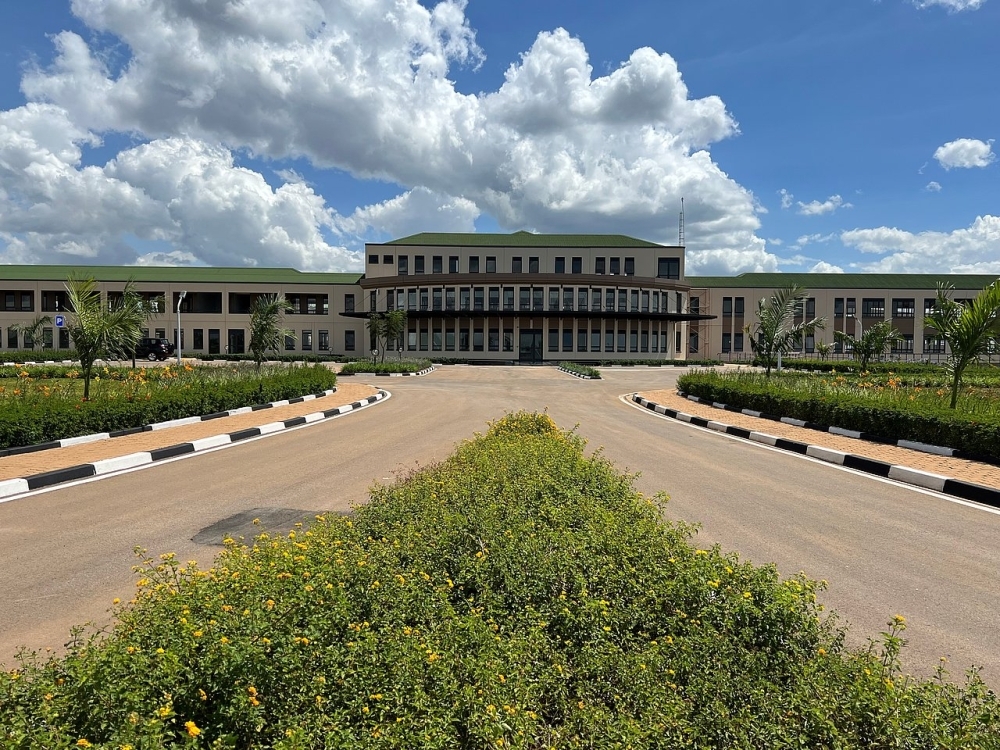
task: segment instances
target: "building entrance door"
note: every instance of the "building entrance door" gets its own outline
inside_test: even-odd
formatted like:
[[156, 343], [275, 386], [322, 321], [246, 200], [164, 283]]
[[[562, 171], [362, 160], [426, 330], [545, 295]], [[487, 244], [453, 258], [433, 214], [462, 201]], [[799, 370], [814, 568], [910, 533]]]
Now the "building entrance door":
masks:
[[245, 353], [245, 333], [244, 329], [228, 329], [228, 353], [233, 354], [241, 354]]
[[526, 363], [540, 363], [542, 360], [542, 330], [538, 329], [520, 329], [519, 350], [519, 361]]

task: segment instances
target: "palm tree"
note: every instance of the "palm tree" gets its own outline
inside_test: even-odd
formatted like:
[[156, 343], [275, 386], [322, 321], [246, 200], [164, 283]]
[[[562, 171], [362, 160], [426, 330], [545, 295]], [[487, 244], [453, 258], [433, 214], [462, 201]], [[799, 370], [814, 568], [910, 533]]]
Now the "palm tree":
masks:
[[41, 348], [43, 344], [42, 336], [43, 328], [48, 325], [52, 325], [53, 321], [52, 317], [47, 316], [39, 316], [29, 323], [16, 324], [11, 327], [22, 337], [26, 344], [30, 341], [32, 350], [36, 350]]
[[84, 383], [84, 400], [89, 399], [89, 388], [95, 360], [103, 356], [108, 356], [134, 349], [141, 335], [141, 326], [146, 317], [139, 318], [136, 312], [134, 299], [140, 296], [135, 292], [131, 278], [122, 293], [122, 303], [106, 307], [102, 302], [102, 296], [94, 279], [71, 276], [66, 283], [69, 306], [72, 311], [66, 314], [67, 328], [80, 360]]
[[759, 363], [765, 368], [766, 375], [769, 376], [773, 367], [777, 364], [778, 357], [794, 349], [803, 336], [813, 335], [816, 330], [825, 328], [825, 318], [817, 318], [799, 323], [794, 322], [797, 313], [801, 308], [808, 293], [806, 289], [793, 284], [779, 290], [769, 299], [762, 298], [758, 301], [756, 322], [745, 325], [744, 330], [750, 338], [751, 349]]
[[955, 410], [961, 380], [966, 368], [981, 355], [987, 353], [995, 336], [1000, 332], [1000, 278], [985, 288], [968, 304], [960, 304], [950, 297], [955, 288], [950, 284], [938, 283], [934, 311], [924, 317], [924, 326], [934, 328], [947, 343], [950, 352], [945, 366], [952, 380], [950, 407]]
[[834, 332], [835, 339], [846, 348], [850, 347], [854, 358], [859, 361], [861, 369], [865, 370], [872, 359], [880, 359], [891, 345], [902, 338], [898, 331], [892, 326], [891, 322], [883, 320], [870, 326], [859, 339], [852, 335], [839, 331]]
[[293, 335], [292, 330], [282, 327], [283, 316], [292, 306], [284, 297], [275, 294], [258, 296], [251, 305], [250, 314], [250, 333], [249, 348], [258, 371], [261, 369], [267, 352], [271, 350], [277, 351], [282, 341], [287, 337]]

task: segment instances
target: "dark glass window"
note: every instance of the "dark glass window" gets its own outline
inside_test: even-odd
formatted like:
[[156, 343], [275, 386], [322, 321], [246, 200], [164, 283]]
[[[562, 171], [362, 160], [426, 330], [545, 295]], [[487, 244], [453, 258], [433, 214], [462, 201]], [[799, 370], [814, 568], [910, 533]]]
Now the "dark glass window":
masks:
[[555, 273], [560, 274], [565, 273], [566, 266], [565, 257], [556, 257], [555, 260]]
[[408, 275], [408, 256], [404, 255], [400, 255], [397, 259], [397, 275]]
[[657, 276], [661, 278], [676, 279], [680, 279], [680, 260], [677, 258], [658, 258], [658, 265]]
[[615, 275], [619, 275], [621, 272], [621, 258], [614, 257], [610, 259], [610, 274]]
[[421, 274], [425, 273], [425, 256], [421, 255], [417, 255], [414, 259], [415, 261], [414, 268], [415, 274]]
[[486, 273], [497, 273], [497, 262], [495, 256], [487, 256], [486, 261]]
[[469, 273], [480, 273], [480, 260], [479, 256], [471, 256], [469, 259]]
[[626, 257], [624, 267], [625, 275], [635, 275], [635, 259], [633, 258]]
[[459, 273], [459, 256], [449, 256], [449, 273]]
[[512, 273], [522, 273], [522, 257], [512, 257], [511, 268]]
[[582, 274], [582, 257], [573, 257], [572, 259], [571, 272], [574, 274]]
[[443, 256], [432, 256], [432, 273], [438, 274], [443, 273]]
[[606, 259], [602, 257], [595, 259], [595, 274], [602, 275], [606, 273]]
[[377, 254], [369, 254], [368, 259], [369, 264], [379, 264], [379, 255]]
[[529, 257], [529, 267], [528, 269], [529, 273], [539, 273], [539, 257]]

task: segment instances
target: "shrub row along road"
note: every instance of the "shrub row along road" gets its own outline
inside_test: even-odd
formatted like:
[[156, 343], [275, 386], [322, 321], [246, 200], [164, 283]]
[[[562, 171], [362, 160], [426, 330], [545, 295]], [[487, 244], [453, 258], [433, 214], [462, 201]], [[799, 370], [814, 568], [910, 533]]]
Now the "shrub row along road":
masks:
[[996, 628], [1000, 585], [1000, 517], [932, 495], [655, 417], [620, 402], [619, 394], [673, 386], [677, 369], [604, 370], [605, 381], [581, 381], [550, 368], [446, 367], [425, 378], [357, 378], [392, 390], [393, 399], [351, 416], [140, 471], [0, 504], [0, 658], [10, 666], [16, 645], [61, 647], [71, 625], [90, 620], [105, 626], [113, 597], [129, 598], [134, 588], [133, 545], [209, 564], [223, 529], [251, 534], [253, 515], [276, 523], [322, 511], [344, 511], [366, 498], [369, 485], [447, 456], [457, 443], [509, 410], [546, 410], [563, 427], [574, 426], [622, 469], [641, 472], [636, 484], [643, 493], [669, 492], [668, 516], [702, 524], [698, 540], [704, 547], [716, 543], [758, 563], [773, 562], [785, 576], [800, 571], [831, 583], [822, 600], [851, 623], [851, 641], [857, 645], [878, 634], [893, 615], [903, 614], [909, 623], [905, 668], [930, 675], [944, 655], [956, 680], [972, 664], [982, 665], [985, 680], [1000, 685], [1000, 628]]

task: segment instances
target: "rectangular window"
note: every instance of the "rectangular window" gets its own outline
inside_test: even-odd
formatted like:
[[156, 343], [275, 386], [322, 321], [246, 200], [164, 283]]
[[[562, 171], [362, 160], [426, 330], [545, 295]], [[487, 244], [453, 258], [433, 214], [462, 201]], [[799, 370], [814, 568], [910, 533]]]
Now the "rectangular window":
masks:
[[639, 312], [639, 290], [630, 290], [630, 310], [633, 312]]
[[490, 328], [488, 338], [488, 350], [492, 352], [497, 352], [500, 348], [500, 328]]
[[924, 298], [924, 315], [930, 315], [935, 311], [937, 302], [937, 298]]
[[284, 349], [287, 351], [295, 351], [295, 341], [293, 335], [284, 335]]
[[483, 352], [484, 348], [484, 332], [483, 328], [475, 328], [473, 332], [473, 351]]
[[459, 256], [449, 256], [449, 273], [459, 273]]
[[415, 351], [417, 348], [417, 332], [415, 328], [408, 331], [407, 338], [407, 347], [408, 351]]
[[548, 333], [548, 352], [558, 352], [559, 346], [559, 329], [550, 327]]
[[690, 314], [700, 314], [700, 297], [692, 297], [690, 300]]
[[469, 273], [480, 273], [480, 260], [479, 256], [471, 256], [469, 259]]
[[456, 337], [455, 332], [453, 328], [447, 328], [445, 335], [445, 351], [454, 351], [456, 343]]
[[354, 331], [344, 331], [344, 351], [349, 352], [354, 352]]
[[602, 295], [603, 293], [601, 288], [596, 288], [592, 290], [591, 299], [591, 307], [593, 312], [600, 312], [602, 305]]
[[53, 328], [49, 327], [43, 327], [42, 334], [42, 341], [43, 349], [53, 349], [53, 342], [54, 338], [53, 333]]
[[624, 270], [625, 275], [635, 275], [635, 259], [633, 258], [625, 257]]
[[849, 317], [856, 315], [856, 298], [846, 298], [846, 316]]
[[427, 351], [429, 347], [429, 332], [427, 328], [421, 328], [419, 331], [419, 347], [420, 351]]
[[573, 331], [571, 327], [564, 327], [562, 333], [562, 352], [573, 352]]
[[894, 298], [892, 303], [893, 305], [893, 318], [915, 318], [915, 299], [911, 298], [904, 299]]
[[737, 352], [744, 352], [744, 335], [741, 331], [734, 334], [734, 350]]
[[901, 353], [908, 354], [913, 353], [914, 342], [914, 338], [912, 334], [902, 334], [901, 339], [893, 342], [892, 347], [892, 351], [895, 353]]
[[20, 292], [20, 311], [34, 311], [34, 292]]
[[834, 309], [834, 317], [844, 317], [844, 298], [835, 298]]
[[219, 354], [221, 345], [220, 338], [220, 329], [208, 329], [208, 354]]
[[503, 332], [503, 351], [508, 352], [513, 352], [514, 330], [511, 328], [505, 328]]
[[816, 302], [815, 298], [807, 298], [805, 301], [805, 315], [807, 319], [811, 320], [816, 317]]
[[544, 290], [540, 287], [532, 289], [532, 309], [538, 311], [543, 311], [543, 296]]
[[675, 279], [680, 279], [680, 258], [658, 258], [657, 271], [658, 278]]
[[400, 255], [397, 259], [397, 274], [402, 276], [403, 275], [408, 275], [408, 256], [404, 255]]
[[[699, 335], [697, 331], [689, 333], [689, 353], [697, 353], [699, 350]], [[677, 339], [676, 343], [679, 352], [680, 346], [680, 338], [681, 334], [678, 330], [676, 334]]]
[[652, 313], [660, 313], [660, 292], [652, 292]]
[[497, 273], [497, 260], [496, 256], [487, 256], [486, 261], [486, 273]]
[[556, 274], [564, 274], [566, 266], [565, 257], [556, 257], [554, 266]]
[[439, 327], [434, 327], [432, 334], [432, 351], [441, 351], [443, 347], [443, 330]]
[[618, 352], [625, 352], [627, 344], [627, 331], [624, 329], [618, 329], [618, 344], [617, 348]]
[[587, 352], [587, 338], [588, 334], [586, 326], [586, 321], [578, 321], [577, 338], [577, 350], [580, 352]]
[[588, 290], [582, 287], [578, 289], [577, 304], [578, 302], [578, 310], [583, 311], [588, 311]]
[[372, 290], [369, 294], [369, 311], [373, 312], [377, 311], [377, 290]]
[[[329, 332], [328, 330], [320, 330], [318, 333], [318, 349], [321, 351], [329, 351], [330, 347]], [[195, 349], [200, 348], [196, 346]], [[196, 341], [197, 343], [197, 336]]]
[[513, 257], [511, 263], [511, 273], [522, 273], [522, 257]]
[[70, 341], [69, 332], [67, 328], [63, 327], [64, 328], [59, 328], [58, 339], [58, 345], [60, 349], [68, 349], [70, 346]]
[[393, 255], [389, 254], [384, 254], [382, 257], [382, 263], [386, 265], [391, 265], [393, 262]]
[[627, 312], [627, 307], [628, 303], [627, 296], [627, 290], [621, 289], [623, 290], [618, 290], [618, 312]]
[[610, 260], [610, 275], [620, 275], [621, 271], [621, 259], [617, 257], [611, 257]]
[[549, 287], [549, 296], [548, 309], [554, 311], [559, 311], [559, 289], [556, 287]]
[[369, 254], [368, 259], [369, 264], [379, 264], [379, 255], [377, 254]]
[[573, 257], [571, 263], [571, 273], [576, 274], [582, 274], [582, 257]]
[[443, 307], [443, 288], [434, 288], [432, 295], [432, 305], [434, 311], [441, 311]]
[[805, 336], [804, 348], [806, 353], [813, 353], [815, 350], [815, 337], [816, 336], [812, 335]]
[[489, 287], [489, 311], [499, 311], [500, 307], [500, 287]]
[[654, 353], [658, 353], [659, 349], [659, 336], [654, 325], [651, 335], [651, 351]]
[[605, 289], [605, 312], [614, 312], [616, 308], [615, 303], [615, 289]]
[[514, 287], [503, 287], [503, 306], [504, 310], [514, 310]]
[[649, 353], [649, 334], [647, 330], [643, 329], [640, 333], [640, 351], [645, 353]]
[[317, 297], [313, 296], [307, 296], [307, 305], [306, 310], [307, 314], [310, 314], [314, 315], [318, 313]]
[[432, 256], [432, 273], [438, 274], [443, 273], [443, 256]]
[[456, 291], [454, 287], [450, 287], [446, 289], [445, 304], [446, 310], [452, 311], [455, 310], [456, 296]]
[[593, 327], [591, 330], [591, 351], [596, 352], [600, 352], [601, 348], [601, 331], [599, 327]]
[[731, 317], [733, 313], [733, 297], [724, 297], [723, 302], [722, 313], [723, 317]]
[[731, 334], [727, 332], [722, 334], [722, 353], [729, 353], [731, 350]]
[[411, 311], [416, 311], [417, 307], [417, 289], [413, 288], [407, 290], [407, 309]]
[[419, 288], [419, 309], [422, 311], [427, 311], [429, 307], [429, 288]]
[[11, 291], [4, 291], [4, 311], [16, 311], [15, 302], [15, 292]]
[[924, 335], [923, 350], [924, 353], [945, 353], [946, 349], [944, 339], [939, 336], [933, 335]]
[[484, 311], [484, 299], [485, 289], [482, 287], [475, 287], [473, 290], [474, 311]]
[[7, 344], [8, 348], [15, 349], [19, 348], [18, 343], [18, 334], [17, 329], [11, 326], [7, 328]]
[[615, 333], [609, 322], [609, 326], [605, 331], [605, 343], [604, 352], [615, 352]]
[[574, 307], [574, 289], [571, 287], [563, 289], [563, 309], [567, 311], [572, 311]]
[[460, 310], [466, 311], [471, 309], [471, 289], [467, 287], [460, 288], [459, 302], [460, 306]]
[[306, 330], [302, 330], [301, 334], [302, 350], [305, 351], [311, 351], [313, 342], [313, 331], [310, 329]]
[[470, 332], [468, 328], [461, 328], [459, 331], [459, 351], [469, 351], [470, 347]]
[[528, 269], [529, 273], [539, 273], [539, 257], [529, 257], [529, 265]]
[[734, 317], [744, 317], [745, 297], [734, 297]]
[[414, 272], [417, 274], [421, 274], [425, 273], [425, 256], [421, 255], [415, 255], [414, 258]]
[[524, 287], [519, 287], [519, 309], [523, 311], [530, 310], [530, 288]]
[[204, 350], [204, 330], [199, 328], [193, 330], [193, 348], [196, 350]]
[[649, 300], [650, 296], [648, 291], [642, 291], [641, 296], [641, 311], [647, 313], [649, 312]]
[[606, 273], [606, 260], [603, 256], [595, 259], [595, 274], [602, 275]]
[[884, 298], [862, 298], [862, 318], [885, 318], [885, 302]]

